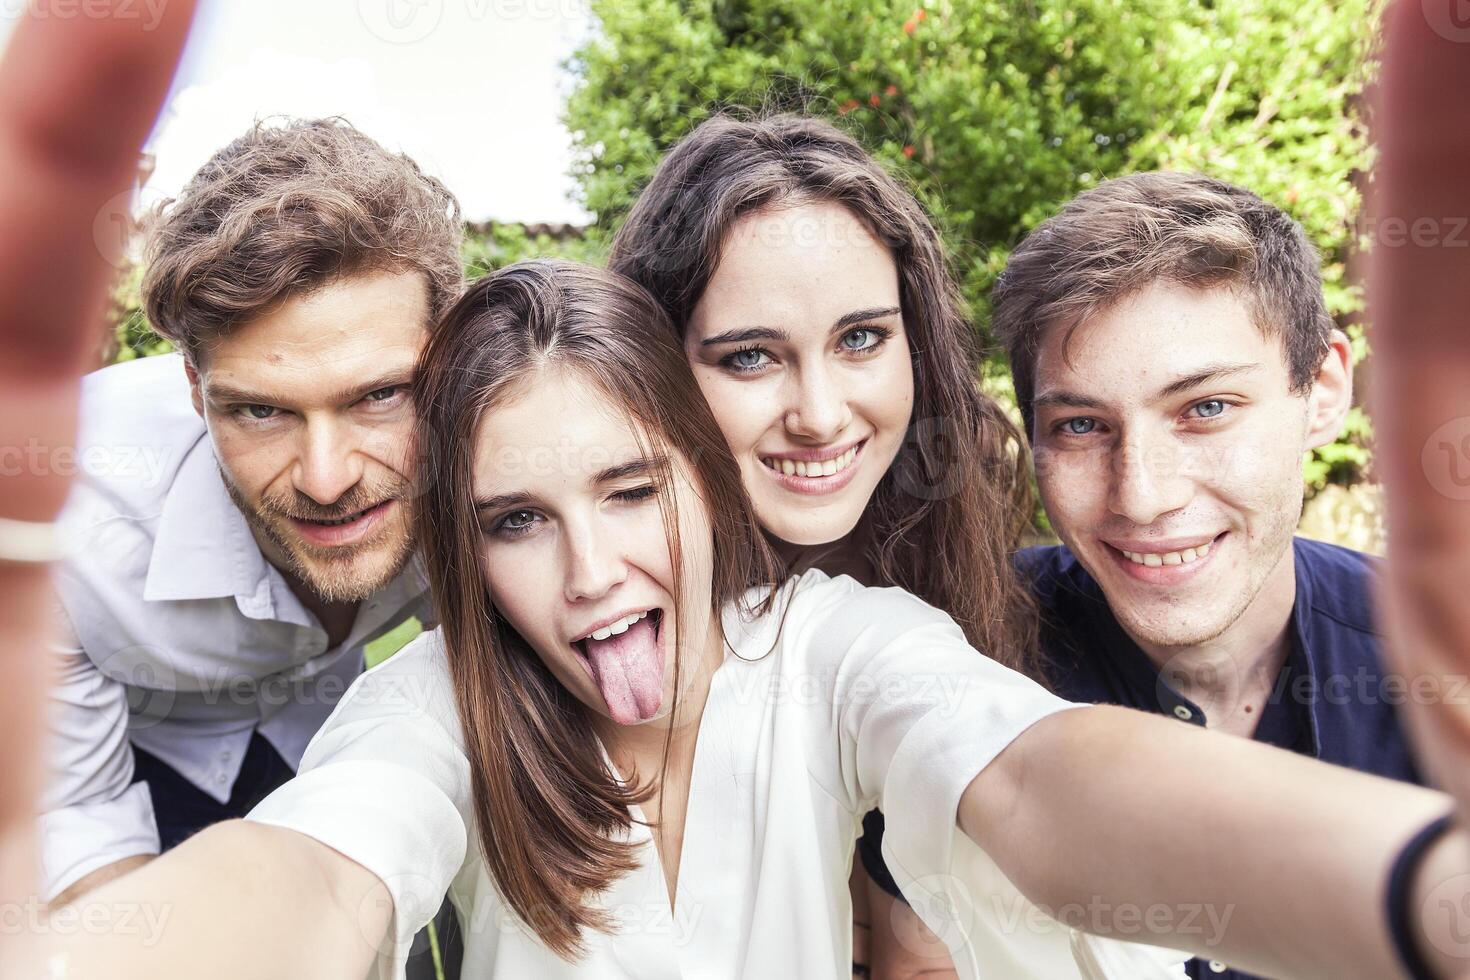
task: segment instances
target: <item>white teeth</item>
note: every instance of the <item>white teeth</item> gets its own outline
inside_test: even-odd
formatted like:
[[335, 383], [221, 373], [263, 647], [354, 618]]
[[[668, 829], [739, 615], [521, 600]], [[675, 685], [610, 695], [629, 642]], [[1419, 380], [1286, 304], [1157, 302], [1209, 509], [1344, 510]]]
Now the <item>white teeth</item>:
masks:
[[648, 615], [648, 610], [639, 613], [631, 614], [613, 623], [592, 632], [587, 638], [602, 641], [612, 636], [624, 633], [634, 624]]
[[846, 469], [857, 455], [858, 447], [854, 447], [835, 458], [823, 461], [804, 461], [767, 457], [762, 459], [763, 464], [775, 471], [788, 475], [794, 475], [811, 478], [832, 476]]
[[1164, 553], [1137, 553], [1124, 550], [1122, 552], [1127, 558], [1137, 564], [1153, 567], [1169, 566], [1192, 563], [1208, 555], [1210, 548], [1210, 543], [1191, 548], [1180, 551]]

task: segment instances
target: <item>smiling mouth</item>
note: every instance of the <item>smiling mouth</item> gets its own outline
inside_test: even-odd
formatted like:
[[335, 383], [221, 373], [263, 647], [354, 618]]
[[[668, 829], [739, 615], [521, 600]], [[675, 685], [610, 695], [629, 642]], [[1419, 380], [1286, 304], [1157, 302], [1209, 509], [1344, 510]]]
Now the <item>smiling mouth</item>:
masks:
[[1208, 541], [1193, 547], [1164, 552], [1137, 552], [1111, 546], [1113, 550], [1135, 565], [1152, 568], [1186, 565], [1192, 564], [1208, 556], [1212, 548], [1218, 543], [1223, 533]]
[[375, 528], [379, 525], [395, 501], [391, 498], [363, 510], [339, 518], [327, 519], [317, 519], [292, 516], [289, 519], [301, 537], [312, 544], [322, 546], [340, 546], [359, 543]]
[[842, 473], [852, 465], [868, 440], [864, 440], [846, 451], [831, 459], [820, 461], [807, 461], [776, 457], [760, 457], [762, 464], [774, 472], [789, 476], [796, 476], [811, 479], [834, 477]]

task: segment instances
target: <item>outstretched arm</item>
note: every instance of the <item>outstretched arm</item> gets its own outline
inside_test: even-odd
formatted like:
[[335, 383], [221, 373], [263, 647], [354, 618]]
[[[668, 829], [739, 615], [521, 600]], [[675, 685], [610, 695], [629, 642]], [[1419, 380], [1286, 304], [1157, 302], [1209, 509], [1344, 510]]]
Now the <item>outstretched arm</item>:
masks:
[[[1462, 828], [1470, 811], [1470, 700], [1460, 695], [1470, 671], [1470, 608], [1465, 587], [1470, 578], [1470, 226], [1470, 75], [1470, 25], [1456, 0], [1399, 1], [1387, 13], [1384, 58], [1374, 126], [1380, 154], [1371, 209], [1374, 228], [1403, 227], [1409, 234], [1374, 241], [1371, 252], [1370, 305], [1373, 326], [1374, 418], [1379, 435], [1378, 462], [1387, 490], [1390, 558], [1383, 592], [1389, 654], [1403, 674], [1423, 681], [1423, 689], [1441, 695], [1409, 703], [1407, 713], [1415, 745], [1434, 780], [1457, 798]], [[1461, 834], [1445, 838], [1422, 867], [1411, 908], [1425, 914], [1418, 950], [1443, 975], [1465, 975], [1470, 961], [1470, 902], [1458, 897], [1470, 870], [1470, 848]]]
[[[133, 4], [89, 3], [86, 17], [22, 17], [0, 61], [0, 264], [0, 446], [22, 449], [0, 478], [0, 521], [35, 523], [53, 521], [68, 489], [64, 466], [15, 466], [15, 460], [43, 460], [75, 439], [78, 376], [97, 341], [110, 269], [95, 240], [93, 227], [112, 201], [131, 186], [141, 148], [166, 92], [187, 33], [193, 2], [178, 0], [162, 6], [157, 19], [139, 17]], [[0, 599], [0, 849], [0, 901], [11, 902], [33, 891], [35, 872], [30, 836], [38, 783], [49, 583], [44, 565], [14, 560], [23, 531], [8, 523], [0, 541]]]
[[1451, 808], [1451, 800], [1439, 793], [1336, 767], [1261, 744], [1118, 707], [1096, 707], [1048, 715], [1023, 733], [974, 779], [960, 800], [960, 827], [989, 853], [1028, 898], [1042, 906], [1087, 908], [1084, 929], [1181, 949], [1270, 976], [1380, 979], [1400, 974], [1384, 916], [1384, 891], [1389, 867], [1402, 846], [1425, 825]]
[[[70, 930], [53, 938], [44, 958], [65, 964], [56, 975], [87, 980], [147, 980], [207, 976], [232, 980], [278, 980], [283, 977], [309, 977], [313, 980], [362, 980], [385, 945], [394, 904], [386, 887], [373, 873], [314, 839], [287, 829], [246, 821], [230, 821], [207, 828], [160, 859], [90, 892], [76, 908], [90, 922], [132, 910], [127, 920], [134, 930]], [[154, 930], [139, 936], [139, 928]]]

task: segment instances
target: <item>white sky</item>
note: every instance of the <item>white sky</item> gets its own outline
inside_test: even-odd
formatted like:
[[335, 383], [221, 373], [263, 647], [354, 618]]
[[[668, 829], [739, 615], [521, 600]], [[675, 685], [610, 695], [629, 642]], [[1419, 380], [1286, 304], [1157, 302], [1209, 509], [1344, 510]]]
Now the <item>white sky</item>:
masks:
[[[585, 222], [589, 218], [571, 199], [570, 140], [558, 117], [572, 81], [560, 64], [592, 28], [585, 0], [203, 0], [176, 84], [148, 147], [156, 156], [156, 172], [144, 190], [144, 202], [175, 193], [208, 156], [261, 117], [341, 115], [385, 145], [409, 154], [458, 194], [467, 219]], [[0, 44], [4, 41], [27, 0], [0, 0]], [[132, 0], [132, 7], [144, 22], [163, 0]], [[67, 0], [29, 0], [59, 16], [68, 10]]]

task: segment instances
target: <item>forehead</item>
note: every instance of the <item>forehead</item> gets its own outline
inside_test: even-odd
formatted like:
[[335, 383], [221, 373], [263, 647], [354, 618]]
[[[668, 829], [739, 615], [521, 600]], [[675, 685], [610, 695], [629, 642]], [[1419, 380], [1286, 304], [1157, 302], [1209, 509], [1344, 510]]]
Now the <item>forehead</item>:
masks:
[[845, 207], [825, 201], [770, 209], [743, 216], [726, 234], [719, 265], [695, 311], [693, 327], [710, 331], [740, 323], [792, 327], [806, 320], [831, 321], [853, 309], [874, 306], [898, 306], [898, 272], [890, 251]]
[[1056, 388], [1096, 396], [1142, 397], [1174, 381], [1222, 364], [1257, 364], [1253, 378], [1287, 380], [1284, 348], [1278, 335], [1260, 329], [1244, 296], [1228, 288], [1197, 290], [1173, 283], [1157, 282], [1100, 311], [1070, 333], [1064, 328], [1047, 329], [1037, 352], [1035, 385], [1037, 395]]
[[422, 274], [377, 272], [332, 281], [306, 294], [294, 296], [264, 314], [233, 329], [204, 353], [202, 368], [207, 382], [273, 393], [291, 393], [309, 397], [400, 368], [411, 369], [428, 336], [428, 290]]
[[475, 495], [485, 497], [515, 492], [548, 493], [582, 486], [603, 470], [641, 458], [646, 454], [647, 438], [640, 447], [640, 431], [622, 407], [575, 372], [554, 366], [536, 369], [508, 397], [484, 412], [475, 433]]

